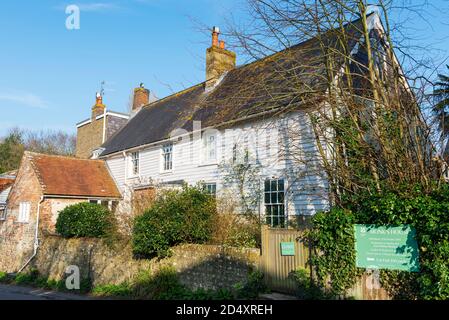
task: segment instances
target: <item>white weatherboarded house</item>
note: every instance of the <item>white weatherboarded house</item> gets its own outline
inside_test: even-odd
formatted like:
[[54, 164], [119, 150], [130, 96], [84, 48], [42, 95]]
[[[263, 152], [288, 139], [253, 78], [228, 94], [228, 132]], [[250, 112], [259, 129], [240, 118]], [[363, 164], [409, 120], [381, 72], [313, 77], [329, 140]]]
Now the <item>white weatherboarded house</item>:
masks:
[[[330, 207], [328, 182], [322, 166], [322, 158], [317, 145], [317, 137], [310, 123], [314, 109], [325, 108], [325, 101], [303, 103], [300, 99], [291, 101], [292, 93], [309, 90], [326, 93], [327, 87], [323, 81], [325, 69], [318, 42], [314, 38], [268, 57], [240, 67], [235, 67], [235, 54], [225, 49], [222, 43], [218, 44], [218, 32], [214, 29], [212, 46], [207, 51], [206, 81], [185, 90], [146, 105], [116, 134], [103, 145], [99, 157], [105, 160], [119, 187], [126, 196], [127, 191], [163, 184], [172, 185], [201, 183], [212, 193], [238, 199], [242, 191], [237, 186], [236, 169], [248, 164], [245, 193], [258, 195], [254, 210], [267, 217], [267, 223], [281, 227], [290, 218], [310, 216]], [[348, 32], [353, 38], [348, 45], [354, 55], [358, 54], [358, 43], [361, 38], [359, 20], [347, 25]], [[280, 70], [290, 69], [294, 70], [295, 81], [299, 79], [304, 84], [302, 88], [294, 87]], [[367, 17], [370, 28], [382, 29], [379, 17], [374, 13]], [[325, 144], [323, 139], [323, 153], [330, 152], [331, 148]], [[297, 161], [299, 156], [307, 161]]]

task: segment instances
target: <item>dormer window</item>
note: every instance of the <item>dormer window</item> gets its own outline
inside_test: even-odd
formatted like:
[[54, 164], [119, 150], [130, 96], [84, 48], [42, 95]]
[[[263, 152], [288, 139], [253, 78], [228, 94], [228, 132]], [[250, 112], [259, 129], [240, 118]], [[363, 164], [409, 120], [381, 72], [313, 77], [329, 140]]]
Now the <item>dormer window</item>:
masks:
[[94, 150], [93, 150], [92, 154], [91, 159], [98, 159], [101, 154], [105, 149], [106, 148], [98, 148]]

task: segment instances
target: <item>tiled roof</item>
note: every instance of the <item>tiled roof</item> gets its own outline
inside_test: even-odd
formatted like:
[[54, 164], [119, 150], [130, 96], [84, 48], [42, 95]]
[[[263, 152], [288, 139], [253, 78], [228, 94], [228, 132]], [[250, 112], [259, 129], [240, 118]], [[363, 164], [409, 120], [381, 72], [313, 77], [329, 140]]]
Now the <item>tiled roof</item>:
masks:
[[0, 193], [2, 192], [13, 184], [15, 180], [11, 178], [4, 178], [0, 177]]
[[45, 195], [92, 197], [120, 198], [121, 195], [104, 161], [83, 159], [68, 157], [48, 155], [27, 152], [26, 154], [29, 158], [38, 177]]
[[[270, 117], [277, 112], [288, 110], [292, 111], [305, 105], [316, 105], [327, 90], [327, 77], [320, 40], [324, 42], [330, 47], [335, 47], [341, 45], [331, 30], [319, 39], [313, 38], [268, 57], [234, 69], [228, 72], [217, 86], [211, 92], [206, 92], [204, 82], [190, 88], [149, 104], [140, 110], [127, 124], [101, 147], [105, 148], [101, 156], [166, 139], [174, 129], [192, 130], [193, 121], [201, 121], [202, 128], [209, 127], [225, 126], [230, 123], [256, 116]], [[360, 19], [347, 25], [347, 36], [348, 46], [350, 50], [355, 46], [361, 35]], [[308, 100], [305, 104], [306, 97], [314, 97]]]

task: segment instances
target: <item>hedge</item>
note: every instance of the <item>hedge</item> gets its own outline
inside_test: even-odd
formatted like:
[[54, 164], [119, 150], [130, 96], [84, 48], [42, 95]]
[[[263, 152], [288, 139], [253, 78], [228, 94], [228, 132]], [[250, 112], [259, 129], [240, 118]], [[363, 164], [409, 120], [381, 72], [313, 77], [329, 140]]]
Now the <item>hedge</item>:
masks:
[[140, 216], [135, 218], [133, 229], [133, 251], [136, 256], [141, 257], [167, 256], [171, 246], [181, 243], [204, 243], [210, 239], [213, 231], [213, 219], [216, 213], [216, 208], [215, 199], [205, 192], [199, 187], [194, 187], [184, 186], [182, 190], [174, 190], [164, 191], [158, 198], [151, 207]]
[[62, 236], [66, 238], [79, 237], [94, 237], [98, 238], [105, 237], [112, 228], [113, 224], [113, 214], [106, 208], [98, 204], [84, 202], [68, 206], [59, 213], [56, 224], [56, 231]]

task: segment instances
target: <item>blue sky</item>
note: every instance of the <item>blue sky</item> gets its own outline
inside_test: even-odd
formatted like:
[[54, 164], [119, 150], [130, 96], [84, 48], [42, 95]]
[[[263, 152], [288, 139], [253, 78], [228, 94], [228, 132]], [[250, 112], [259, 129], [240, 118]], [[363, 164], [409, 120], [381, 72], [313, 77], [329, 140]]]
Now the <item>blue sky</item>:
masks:
[[[20, 1], [1, 1], [0, 9], [0, 136], [5, 134], [9, 128], [16, 126], [31, 129], [60, 129], [75, 133], [75, 124], [89, 117], [91, 108], [102, 81], [106, 81], [104, 103], [112, 110], [126, 112], [132, 88], [142, 82], [160, 98], [166, 95], [204, 80], [205, 51], [209, 43], [209, 36], [201, 32], [192, 20], [196, 20], [207, 26], [224, 25], [224, 20], [231, 12], [242, 18], [239, 14], [243, 0], [177, 0], [107, 0], [70, 2], [45, 0], [24, 0]], [[449, 55], [449, 24], [443, 25], [444, 17], [440, 8], [449, 6], [447, 0], [432, 0], [431, 19], [436, 26], [432, 28], [422, 21], [418, 24], [408, 21], [416, 29], [422, 44], [430, 43], [441, 49], [440, 56]], [[81, 11], [80, 30], [67, 30], [65, 26], [66, 18], [65, 7], [71, 3], [79, 4]]]

